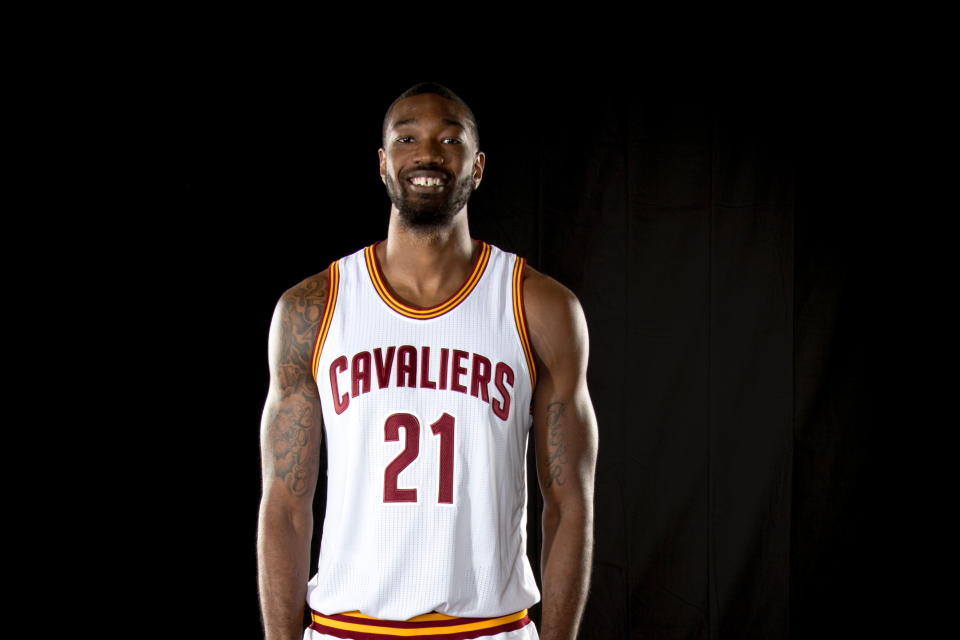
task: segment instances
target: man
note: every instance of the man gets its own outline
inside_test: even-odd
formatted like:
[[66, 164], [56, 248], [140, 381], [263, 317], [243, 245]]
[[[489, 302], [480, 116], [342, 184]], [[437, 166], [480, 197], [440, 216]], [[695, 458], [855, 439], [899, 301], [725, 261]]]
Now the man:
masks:
[[[271, 328], [269, 355], [272, 379], [262, 421], [263, 494], [260, 511], [258, 547], [260, 597], [267, 639], [300, 637], [304, 598], [311, 604], [312, 619], [304, 638], [380, 638], [401, 637], [526, 639], [538, 636], [525, 611], [540, 598], [525, 552], [527, 430], [534, 428], [538, 477], [544, 498], [542, 566], [542, 638], [575, 638], [588, 591], [592, 548], [593, 488], [597, 441], [595, 416], [586, 385], [588, 332], [578, 300], [564, 286], [526, 266], [522, 259], [469, 237], [466, 202], [480, 183], [485, 163], [472, 110], [440, 84], [425, 83], [409, 89], [387, 110], [379, 169], [392, 203], [387, 239], [340, 261], [288, 291], [277, 305]], [[318, 574], [308, 584], [313, 495], [318, 472], [320, 439], [325, 430], [328, 440], [328, 494]]]

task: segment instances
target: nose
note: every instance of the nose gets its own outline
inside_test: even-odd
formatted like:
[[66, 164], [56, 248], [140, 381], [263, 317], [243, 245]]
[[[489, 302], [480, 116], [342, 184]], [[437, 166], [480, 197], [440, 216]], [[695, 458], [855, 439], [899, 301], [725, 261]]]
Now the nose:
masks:
[[414, 162], [422, 164], [433, 164], [442, 165], [444, 160], [440, 143], [434, 139], [428, 138], [419, 142], [414, 158]]

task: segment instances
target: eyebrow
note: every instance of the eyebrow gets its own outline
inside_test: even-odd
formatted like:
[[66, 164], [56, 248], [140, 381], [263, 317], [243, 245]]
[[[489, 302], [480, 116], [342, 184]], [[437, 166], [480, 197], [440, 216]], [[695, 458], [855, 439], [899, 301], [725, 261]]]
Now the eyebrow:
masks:
[[[413, 125], [418, 124], [418, 120], [414, 118], [407, 119], [398, 121], [393, 124], [392, 128], [397, 128], [401, 126], [408, 125]], [[443, 119], [442, 122], [447, 125], [456, 127], [461, 129], [466, 130], [466, 127], [460, 122], [455, 120], [447, 119]]]

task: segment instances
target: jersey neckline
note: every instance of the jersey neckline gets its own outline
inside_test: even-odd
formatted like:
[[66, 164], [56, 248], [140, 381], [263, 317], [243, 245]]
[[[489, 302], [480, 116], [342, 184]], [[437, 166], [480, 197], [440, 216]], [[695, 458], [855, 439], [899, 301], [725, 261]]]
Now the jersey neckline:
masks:
[[367, 270], [375, 290], [384, 303], [394, 311], [408, 318], [422, 320], [433, 319], [451, 311], [466, 299], [480, 281], [488, 262], [491, 251], [490, 245], [482, 241], [478, 241], [481, 245], [479, 254], [467, 279], [458, 291], [445, 301], [435, 306], [427, 308], [421, 308], [405, 304], [399, 301], [390, 293], [376, 256], [376, 247], [380, 241], [364, 249], [364, 254]]

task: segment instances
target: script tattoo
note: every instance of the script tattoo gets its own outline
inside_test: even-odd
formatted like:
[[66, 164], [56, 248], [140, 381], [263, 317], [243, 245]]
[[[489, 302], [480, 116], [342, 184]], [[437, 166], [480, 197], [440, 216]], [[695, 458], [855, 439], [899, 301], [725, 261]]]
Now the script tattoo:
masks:
[[[292, 496], [299, 497], [306, 495], [312, 482], [311, 465], [319, 466], [319, 426], [321, 422], [318, 389], [312, 378], [311, 365], [313, 347], [326, 301], [328, 290], [327, 278], [321, 274], [288, 291], [281, 302], [279, 320], [279, 343], [273, 373], [273, 383], [281, 395], [270, 418], [268, 441], [271, 445], [274, 458], [274, 473], [286, 486]], [[316, 442], [310, 441], [312, 428]]]
[[546, 487], [550, 488], [555, 484], [563, 486], [565, 480], [562, 476], [563, 466], [567, 461], [565, 457], [566, 448], [563, 443], [564, 437], [561, 420], [565, 407], [569, 403], [559, 402], [553, 402], [547, 406], [548, 413], [547, 422], [549, 430], [548, 443], [549, 448], [545, 465], [548, 473], [545, 482]]
[[305, 495], [308, 485], [308, 471], [311, 458], [311, 445], [308, 432], [313, 425], [312, 406], [302, 402], [294, 402], [280, 408], [274, 419], [273, 430], [275, 439], [273, 444], [274, 466], [276, 477], [284, 481], [291, 494], [297, 497]]
[[276, 382], [284, 398], [296, 394], [303, 394], [316, 397], [316, 391], [313, 385], [306, 383], [311, 375], [312, 350], [326, 301], [328, 286], [326, 277], [319, 276], [305, 282], [292, 290], [285, 297], [287, 312], [281, 317], [281, 346], [277, 368], [275, 372]]

